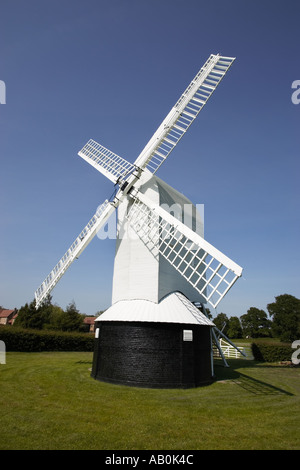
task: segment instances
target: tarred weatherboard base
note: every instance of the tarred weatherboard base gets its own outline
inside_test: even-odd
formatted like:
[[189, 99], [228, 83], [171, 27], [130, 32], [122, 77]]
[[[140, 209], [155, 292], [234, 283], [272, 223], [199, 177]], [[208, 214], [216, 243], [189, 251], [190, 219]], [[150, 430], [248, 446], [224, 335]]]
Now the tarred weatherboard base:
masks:
[[153, 388], [192, 388], [212, 382], [210, 326], [166, 323], [138, 322], [96, 322], [95, 329], [99, 328], [98, 335], [95, 340], [95, 346], [92, 371], [91, 376], [100, 381], [133, 386]]

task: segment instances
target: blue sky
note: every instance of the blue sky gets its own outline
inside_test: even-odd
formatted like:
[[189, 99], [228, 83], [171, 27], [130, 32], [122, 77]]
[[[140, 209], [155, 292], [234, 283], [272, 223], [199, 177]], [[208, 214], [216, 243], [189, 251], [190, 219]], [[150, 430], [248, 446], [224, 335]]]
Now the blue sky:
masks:
[[[158, 176], [183, 193], [195, 203], [205, 205], [205, 238], [244, 268], [244, 275], [223, 300], [214, 314], [224, 312], [229, 316], [244, 314], [252, 306], [264, 309], [278, 295], [286, 293], [300, 297], [299, 260], [300, 219], [299, 214], [299, 140], [300, 106], [292, 103], [292, 82], [300, 79], [299, 38], [300, 3], [289, 0], [217, 0], [208, 2], [200, 0], [0, 0], [0, 79], [6, 83], [6, 104], [0, 104], [0, 136], [1, 190], [0, 305], [8, 308], [19, 307], [34, 298], [34, 292], [71, 244], [102, 202], [112, 194], [114, 188], [110, 181], [76, 155], [90, 137], [133, 163], [158, 126], [211, 53], [237, 57], [234, 64], [203, 111], [159, 171]], [[81, 312], [91, 314], [110, 306], [115, 241], [95, 238], [62, 279], [53, 292], [53, 301], [64, 307], [73, 300]]]

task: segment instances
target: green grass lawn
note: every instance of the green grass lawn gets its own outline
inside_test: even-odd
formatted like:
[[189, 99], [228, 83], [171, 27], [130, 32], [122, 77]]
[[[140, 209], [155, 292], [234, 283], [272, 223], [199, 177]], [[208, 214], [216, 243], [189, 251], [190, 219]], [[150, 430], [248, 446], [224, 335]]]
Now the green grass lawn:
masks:
[[56, 449], [143, 450], [254, 449], [300, 449], [299, 419], [300, 411], [300, 369], [296, 367], [285, 367], [272, 364], [259, 364], [248, 360], [229, 360], [230, 369], [224, 368], [220, 361], [215, 364], [216, 381], [208, 386], [186, 390], [176, 389], [165, 390], [143, 389], [107, 384], [96, 381], [90, 377], [92, 353], [45, 352], [41, 353], [6, 353], [6, 364], [0, 364], [0, 416], [1, 430], [0, 449]]

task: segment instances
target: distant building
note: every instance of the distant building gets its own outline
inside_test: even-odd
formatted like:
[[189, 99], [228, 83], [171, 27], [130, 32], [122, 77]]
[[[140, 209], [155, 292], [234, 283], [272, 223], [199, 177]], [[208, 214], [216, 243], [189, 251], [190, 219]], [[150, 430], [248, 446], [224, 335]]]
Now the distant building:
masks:
[[16, 308], [12, 310], [10, 309], [6, 309], [0, 308], [0, 325], [12, 325], [17, 317], [18, 315], [18, 311]]
[[84, 321], [85, 328], [87, 332], [92, 333], [94, 332], [95, 323], [96, 317], [90, 316], [85, 316], [83, 321]]

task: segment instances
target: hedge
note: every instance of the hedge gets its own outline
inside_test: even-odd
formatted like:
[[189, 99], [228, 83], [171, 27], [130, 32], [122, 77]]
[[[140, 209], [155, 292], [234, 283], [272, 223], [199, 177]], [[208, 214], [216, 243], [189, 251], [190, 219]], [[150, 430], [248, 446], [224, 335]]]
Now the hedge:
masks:
[[293, 351], [290, 344], [284, 343], [254, 342], [251, 346], [253, 355], [255, 360], [265, 362], [271, 362], [290, 361]]
[[60, 332], [45, 330], [30, 330], [17, 327], [7, 326], [0, 326], [0, 340], [4, 341], [7, 352], [13, 351], [22, 352], [58, 351], [87, 351], [92, 352], [94, 348], [94, 335], [86, 333], [74, 333]]

